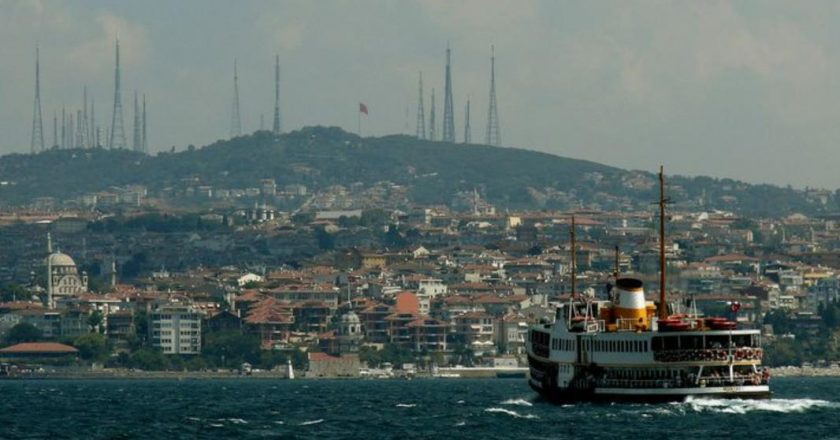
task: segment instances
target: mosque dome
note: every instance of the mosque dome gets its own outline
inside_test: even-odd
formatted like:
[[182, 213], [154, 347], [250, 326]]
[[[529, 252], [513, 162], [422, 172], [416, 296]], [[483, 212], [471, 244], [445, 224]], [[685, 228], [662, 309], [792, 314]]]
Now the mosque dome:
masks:
[[59, 252], [54, 252], [47, 257], [47, 263], [53, 267], [66, 266], [70, 266], [75, 267], [76, 265], [73, 259], [69, 255]]

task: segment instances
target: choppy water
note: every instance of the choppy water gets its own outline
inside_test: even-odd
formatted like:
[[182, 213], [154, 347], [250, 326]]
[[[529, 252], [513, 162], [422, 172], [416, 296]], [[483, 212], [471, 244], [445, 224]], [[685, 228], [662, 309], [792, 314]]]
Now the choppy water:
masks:
[[481, 439], [612, 438], [633, 439], [686, 438], [731, 438], [753, 440], [792, 438], [801, 439], [840, 438], [840, 378], [774, 379], [775, 399], [759, 401], [703, 400], [666, 404], [599, 404], [554, 405], [537, 399], [523, 380], [306, 381], [215, 380], [0, 381], [0, 438], [98, 439], [265, 438], [381, 439], [400, 438], [460, 438]]

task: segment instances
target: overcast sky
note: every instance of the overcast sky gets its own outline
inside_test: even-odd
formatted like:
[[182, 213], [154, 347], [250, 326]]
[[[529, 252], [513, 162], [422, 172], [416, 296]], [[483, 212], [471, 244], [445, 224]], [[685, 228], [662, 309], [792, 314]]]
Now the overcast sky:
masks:
[[840, 188], [840, 3], [835, 1], [593, 1], [349, 1], [59, 1], [0, 0], [0, 153], [29, 151], [33, 94], [34, 49], [41, 48], [42, 100], [47, 145], [52, 143], [52, 114], [63, 106], [80, 109], [83, 84], [95, 98], [97, 124], [110, 122], [113, 93], [113, 40], [119, 32], [122, 50], [126, 137], [131, 138], [134, 89], [148, 95], [149, 141], [152, 151], [205, 145], [229, 135], [233, 60], [238, 57], [243, 131], [258, 130], [262, 114], [269, 129], [273, 115], [273, 54], [280, 54], [283, 125], [287, 131], [310, 125], [336, 125], [356, 131], [358, 102], [366, 102], [371, 114], [362, 121], [366, 136], [415, 131], [418, 73], [422, 70], [427, 94], [436, 89], [440, 124], [446, 43], [451, 42], [457, 135], [462, 140], [465, 99], [471, 97], [473, 141], [483, 141], [487, 114], [490, 44], [496, 45], [498, 98], [503, 144], [653, 172], [663, 162], [670, 173], [732, 177], [749, 181]]

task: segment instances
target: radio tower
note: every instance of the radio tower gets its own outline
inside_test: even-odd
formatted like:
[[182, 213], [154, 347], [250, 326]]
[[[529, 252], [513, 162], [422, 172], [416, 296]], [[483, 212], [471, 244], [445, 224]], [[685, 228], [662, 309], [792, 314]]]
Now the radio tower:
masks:
[[234, 96], [232, 105], [232, 109], [230, 133], [230, 138], [232, 138], [240, 136], [242, 131], [241, 126], [240, 107], [239, 100], [238, 75], [237, 70], [237, 61], [235, 58], [234, 63]]
[[442, 141], [455, 143], [454, 115], [453, 102], [453, 97], [450, 62], [451, 62], [451, 51], [448, 43], [447, 42], [446, 56], [445, 79], [445, 96], [443, 122]]
[[119, 40], [117, 36], [115, 50], [116, 55], [115, 74], [115, 81], [114, 102], [112, 116], [112, 121], [108, 146], [109, 149], [120, 148], [126, 148], [126, 141], [123, 116], [123, 110], [121, 100], [121, 84], [120, 63]]
[[134, 113], [133, 132], [133, 136], [132, 149], [137, 152], [142, 152], [141, 124], [140, 117], [140, 112], [138, 100], [138, 95], [136, 89], [134, 92]]
[[501, 146], [501, 141], [500, 132], [497, 108], [497, 104], [495, 86], [495, 61], [494, 46], [491, 46], [491, 68], [490, 91], [487, 126], [486, 137], [486, 145]]
[[54, 110], [53, 127], [53, 148], [57, 148], [59, 146], [58, 135], [58, 129], [57, 114]]
[[470, 114], [470, 100], [468, 96], [467, 100], [465, 114], [464, 138], [464, 143], [467, 144], [471, 143], [471, 137]]
[[142, 108], [142, 152], [147, 155], [149, 151], [148, 149], [147, 130], [146, 105], [146, 95], [143, 93]]
[[83, 88], [83, 94], [82, 135], [82, 148], [90, 148], [90, 142], [89, 117], [88, 108], [87, 89], [86, 84]]
[[40, 93], [40, 74], [39, 51], [39, 47], [36, 46], [35, 86], [35, 93], [33, 111], [32, 136], [31, 139], [31, 153], [39, 152], [44, 150], [44, 138], [41, 106]]
[[422, 71], [419, 74], [419, 85], [418, 104], [417, 111], [416, 134], [417, 139], [426, 139], [425, 119], [424, 102], [423, 90]]
[[429, 131], [429, 140], [436, 141], [436, 132], [435, 125], [436, 127], [435, 114], [435, 91], [432, 87], [430, 106], [431, 106], [430, 112]]
[[279, 92], [280, 82], [280, 76], [279, 55], [275, 55], [275, 100], [273, 122], [273, 133], [277, 135], [281, 134], [282, 130], [281, 122], [280, 105], [280, 96]]

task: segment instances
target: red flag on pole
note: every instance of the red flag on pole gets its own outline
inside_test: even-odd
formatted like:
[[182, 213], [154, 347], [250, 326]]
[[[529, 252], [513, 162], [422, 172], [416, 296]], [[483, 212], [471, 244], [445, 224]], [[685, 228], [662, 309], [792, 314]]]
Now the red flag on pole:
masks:
[[367, 106], [363, 103], [359, 103], [359, 112], [361, 113], [365, 113], [363, 114], [368, 115], [368, 110]]

